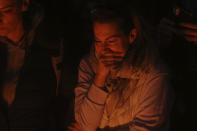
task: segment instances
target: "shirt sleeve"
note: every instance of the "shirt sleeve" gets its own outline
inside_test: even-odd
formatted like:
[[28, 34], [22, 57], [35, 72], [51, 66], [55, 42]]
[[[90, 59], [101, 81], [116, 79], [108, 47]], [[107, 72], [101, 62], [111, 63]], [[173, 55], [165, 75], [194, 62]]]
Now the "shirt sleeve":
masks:
[[108, 93], [99, 88], [93, 84], [94, 74], [89, 63], [85, 60], [83, 59], [80, 63], [78, 71], [78, 84], [76, 88], [75, 89], [75, 119], [76, 121], [81, 127], [84, 131], [95, 131], [98, 126], [99, 126], [101, 118], [103, 114], [104, 106]]
[[130, 127], [130, 130], [133, 131], [164, 131], [169, 130], [166, 128], [169, 128], [169, 117], [171, 109], [171, 107], [173, 103], [173, 92], [170, 87], [170, 82], [169, 77], [168, 75], [164, 73], [165, 74], [160, 74], [156, 76], [147, 82], [145, 86], [144, 84], [143, 92], [140, 98], [139, 102], [139, 107], [136, 115], [134, 121]]

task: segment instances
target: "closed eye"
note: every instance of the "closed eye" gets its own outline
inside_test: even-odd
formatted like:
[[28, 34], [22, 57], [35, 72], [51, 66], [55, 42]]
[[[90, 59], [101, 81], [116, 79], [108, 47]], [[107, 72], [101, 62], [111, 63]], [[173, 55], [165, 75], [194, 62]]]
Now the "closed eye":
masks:
[[8, 13], [13, 11], [11, 10], [13, 9], [10, 8], [2, 10], [4, 13]]
[[117, 43], [117, 40], [113, 39], [114, 40], [108, 40], [107, 43], [111, 45], [113, 45]]
[[96, 39], [95, 44], [102, 44], [102, 41], [97, 41]]
[[1, 9], [1, 12], [5, 13], [9, 13], [14, 11], [17, 10], [13, 7], [6, 7], [8, 8]]
[[119, 37], [112, 37], [108, 39], [107, 42], [107, 43], [112, 44], [117, 43], [115, 42], [119, 41]]
[[115, 43], [117, 41], [113, 40], [109, 40], [111, 41], [108, 41], [108, 43]]
[[98, 43], [102, 41], [97, 41], [96, 39], [95, 43]]

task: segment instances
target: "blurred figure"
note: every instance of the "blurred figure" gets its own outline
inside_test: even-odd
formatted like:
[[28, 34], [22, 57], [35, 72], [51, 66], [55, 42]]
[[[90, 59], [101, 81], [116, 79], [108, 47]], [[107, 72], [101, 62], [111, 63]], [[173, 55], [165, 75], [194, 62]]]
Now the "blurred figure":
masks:
[[159, 28], [159, 32], [160, 36], [159, 39], [161, 46], [161, 50], [163, 58], [167, 62], [171, 69], [173, 74], [173, 87], [175, 88], [176, 98], [174, 109], [173, 114], [172, 112], [173, 118], [173, 126], [172, 131], [180, 130], [178, 131], [187, 130], [191, 130], [196, 129], [195, 125], [195, 121], [192, 121], [197, 117], [196, 110], [196, 100], [195, 102], [196, 96], [195, 89], [197, 86], [196, 78], [197, 68], [197, 59], [196, 61], [197, 55], [197, 9], [196, 7], [197, 1], [193, 0], [175, 0], [169, 5], [170, 7], [168, 13], [161, 21]]
[[168, 70], [157, 57], [158, 55], [154, 41], [150, 34], [152, 33], [149, 29], [146, 23], [140, 15], [139, 17], [134, 10], [128, 10], [120, 5], [116, 7], [99, 7], [91, 11], [93, 25], [94, 39], [94, 43], [90, 52], [90, 54], [83, 58], [79, 66], [78, 80], [78, 84], [75, 90], [75, 118], [76, 122], [69, 127], [69, 130], [74, 131], [84, 130], [85, 131], [105, 130], [116, 131], [133, 130], [131, 131], [144, 130], [156, 130], [160, 131], [169, 129], [169, 117], [173, 100], [173, 94], [170, 85], [170, 76]]
[[55, 106], [54, 108], [57, 87], [59, 86], [59, 82], [60, 70], [58, 70], [57, 66], [60, 62], [59, 52], [52, 48], [47, 48], [43, 45], [47, 45], [43, 41], [39, 35], [38, 37], [36, 30], [42, 20], [43, 12], [42, 8], [38, 4], [33, 1], [27, 0], [0, 0], [0, 59], [1, 68], [0, 71], [0, 129], [2, 131], [44, 131], [42, 130], [54, 131], [56, 127], [55, 126]]

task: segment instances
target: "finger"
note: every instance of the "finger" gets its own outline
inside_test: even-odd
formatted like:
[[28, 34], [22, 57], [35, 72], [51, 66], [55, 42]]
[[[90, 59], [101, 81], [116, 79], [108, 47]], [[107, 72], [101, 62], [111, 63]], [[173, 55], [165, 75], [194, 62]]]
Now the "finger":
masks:
[[122, 53], [123, 54], [116, 53], [118, 54], [114, 53], [103, 53], [102, 52], [101, 57], [105, 56], [103, 57], [123, 57], [126, 56]]
[[116, 61], [117, 60], [118, 61], [123, 59], [123, 57], [121, 56], [102, 56], [98, 59], [103, 60], [104, 60], [108, 61], [106, 60], [111, 61]]
[[195, 36], [197, 37], [197, 31], [189, 30], [184, 30], [183, 33], [184, 35]]
[[104, 59], [100, 59], [100, 61], [111, 62], [109, 61], [116, 62], [120, 62], [124, 59], [122, 58], [102, 58]]
[[123, 61], [121, 60], [101, 60], [101, 62], [106, 63], [119, 63]]
[[81, 131], [81, 129], [72, 127], [70, 127], [69, 126], [68, 131]]
[[113, 51], [109, 50], [111, 51], [105, 50], [104, 51], [103, 49], [102, 54], [108, 56], [109, 55], [110, 56], [112, 55], [121, 56], [125, 54], [123, 52]]
[[104, 64], [118, 64], [122, 63], [122, 60], [115, 60], [117, 61], [113, 60], [108, 61], [110, 60], [102, 60], [101, 62]]
[[114, 61], [102, 61], [103, 64], [106, 65], [114, 64]]
[[185, 38], [187, 41], [197, 43], [197, 38], [196, 37], [186, 36]]
[[116, 69], [121, 66], [118, 64], [110, 64], [109, 65], [105, 65], [107, 68], [112, 69]]
[[70, 126], [69, 128], [68, 126], [68, 131], [74, 131], [74, 128]]
[[71, 126], [67, 127], [70, 129], [80, 129], [79, 125], [76, 123], [72, 123]]
[[81, 129], [79, 125], [76, 123], [74, 123], [72, 124], [75, 129], [80, 130]]
[[104, 61], [102, 62], [105, 66], [112, 65], [120, 65], [121, 63], [121, 61]]
[[104, 53], [100, 56], [111, 56], [124, 57], [125, 56], [123, 52], [122, 54], [116, 53], [118, 54], [114, 53]]
[[114, 65], [119, 65], [123, 62], [121, 61], [103, 61], [101, 62], [105, 65], [106, 64], [107, 65], [111, 65], [116, 64]]
[[115, 56], [120, 57], [124, 57], [124, 55], [122, 54], [110, 53], [103, 53], [99, 56], [102, 57], [106, 57], [104, 56], [109, 57], [107, 56], [111, 57]]
[[180, 23], [179, 25], [183, 27], [193, 29], [197, 29], [197, 24], [185, 23]]

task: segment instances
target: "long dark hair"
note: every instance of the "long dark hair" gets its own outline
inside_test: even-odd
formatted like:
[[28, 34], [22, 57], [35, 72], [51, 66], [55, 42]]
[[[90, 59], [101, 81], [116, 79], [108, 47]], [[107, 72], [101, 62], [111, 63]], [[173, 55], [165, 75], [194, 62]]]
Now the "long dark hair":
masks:
[[155, 33], [154, 27], [153, 27], [148, 23], [146, 21], [143, 17], [137, 14], [137, 12], [133, 11], [131, 13], [133, 21], [135, 27], [137, 32], [137, 36], [135, 42], [130, 46], [126, 57], [136, 72], [140, 70], [141, 71], [145, 73], [147, 73], [150, 69], [155, 63], [159, 54], [158, 53], [158, 48], [156, 43], [156, 39], [154, 38], [156, 34]]

